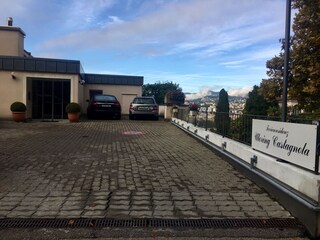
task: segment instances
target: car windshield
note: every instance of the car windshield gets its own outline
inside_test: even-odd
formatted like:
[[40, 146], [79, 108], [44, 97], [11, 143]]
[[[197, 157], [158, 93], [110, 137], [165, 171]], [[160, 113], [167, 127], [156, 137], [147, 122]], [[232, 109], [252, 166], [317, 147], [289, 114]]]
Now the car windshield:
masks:
[[133, 103], [136, 104], [154, 104], [154, 100], [151, 98], [137, 98], [135, 99], [134, 99]]
[[102, 102], [116, 102], [117, 100], [114, 96], [104, 95], [96, 95], [94, 98], [95, 101]]

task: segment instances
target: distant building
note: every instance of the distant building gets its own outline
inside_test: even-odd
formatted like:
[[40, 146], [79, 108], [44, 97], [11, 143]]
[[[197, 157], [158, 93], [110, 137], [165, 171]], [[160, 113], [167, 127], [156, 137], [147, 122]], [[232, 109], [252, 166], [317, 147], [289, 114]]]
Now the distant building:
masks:
[[82, 107], [84, 113], [86, 113], [87, 101], [92, 95], [101, 93], [115, 95], [121, 104], [123, 114], [128, 114], [130, 103], [135, 96], [142, 96], [143, 76], [130, 76], [97, 74], [93, 73], [89, 74], [84, 72], [82, 67], [80, 61], [75, 60], [40, 58], [34, 57], [24, 49], [24, 39], [26, 35], [22, 29], [18, 27], [14, 27], [12, 23], [12, 18], [8, 18], [8, 26], [0, 26], [0, 118], [9, 118], [11, 115], [10, 106], [13, 102], [18, 101], [24, 102], [27, 106], [27, 117], [35, 119], [61, 119], [66, 118], [65, 107], [69, 102], [78, 102]]

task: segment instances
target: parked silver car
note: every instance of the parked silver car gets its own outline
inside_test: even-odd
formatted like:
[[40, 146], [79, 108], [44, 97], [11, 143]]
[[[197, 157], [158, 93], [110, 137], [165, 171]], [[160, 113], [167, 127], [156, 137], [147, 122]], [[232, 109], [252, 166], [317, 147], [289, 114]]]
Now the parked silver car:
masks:
[[159, 118], [159, 107], [154, 98], [152, 97], [136, 97], [130, 105], [129, 114], [129, 119], [134, 119], [138, 117], [151, 117], [156, 120], [160, 119]]

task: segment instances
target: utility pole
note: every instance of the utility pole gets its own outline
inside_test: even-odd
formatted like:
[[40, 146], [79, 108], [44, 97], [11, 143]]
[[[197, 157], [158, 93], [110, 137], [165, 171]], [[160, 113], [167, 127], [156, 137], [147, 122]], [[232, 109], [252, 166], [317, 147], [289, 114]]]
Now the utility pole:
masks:
[[285, 50], [284, 55], [285, 53], [284, 68], [283, 88], [282, 99], [282, 121], [285, 122], [287, 121], [287, 90], [288, 86], [289, 68], [289, 59], [290, 39], [290, 31], [291, 11], [291, 0], [287, 0], [286, 3], [286, 15], [285, 34]]

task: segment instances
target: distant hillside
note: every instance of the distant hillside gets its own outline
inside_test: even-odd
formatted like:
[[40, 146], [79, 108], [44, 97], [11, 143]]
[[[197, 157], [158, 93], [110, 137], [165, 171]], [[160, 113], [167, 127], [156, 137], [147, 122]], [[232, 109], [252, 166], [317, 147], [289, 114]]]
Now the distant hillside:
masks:
[[[207, 95], [206, 95], [192, 99], [189, 99], [189, 101], [198, 102], [211, 102], [218, 101], [219, 97], [219, 92], [209, 91], [208, 90]], [[234, 101], [246, 99], [246, 97], [236, 96], [229, 96], [229, 101]], [[186, 95], [190, 94], [196, 96], [199, 94], [186, 93]]]

